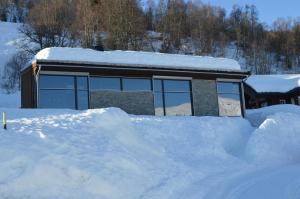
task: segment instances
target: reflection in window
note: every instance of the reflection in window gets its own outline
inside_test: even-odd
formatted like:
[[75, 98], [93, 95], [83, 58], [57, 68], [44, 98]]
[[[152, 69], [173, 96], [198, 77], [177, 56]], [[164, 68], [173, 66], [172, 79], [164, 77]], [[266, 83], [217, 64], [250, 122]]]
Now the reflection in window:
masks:
[[190, 86], [190, 81], [180, 80], [159, 80], [155, 79], [154, 82], [155, 104], [155, 114], [158, 115], [192, 115], [191, 95]]
[[39, 87], [42, 89], [73, 89], [75, 88], [74, 83], [74, 77], [72, 76], [63, 76], [45, 75], [41, 75], [39, 79]]
[[76, 77], [77, 87], [77, 109], [81, 110], [88, 109], [89, 107], [89, 100], [88, 83], [88, 78], [86, 77]]
[[164, 90], [166, 91], [168, 91], [173, 92], [171, 91], [178, 92], [190, 92], [190, 83], [189, 81], [175, 80], [163, 80], [164, 82]]
[[154, 91], [157, 92], [162, 92], [162, 80], [160, 80], [156, 79], [156, 81], [155, 79], [153, 83], [154, 87]]
[[138, 79], [128, 78], [124, 78], [122, 79], [123, 83], [123, 90], [126, 91], [151, 91], [151, 80], [149, 79]]
[[78, 92], [77, 90], [77, 109], [82, 110], [88, 109], [88, 105], [89, 107], [88, 103], [89, 99], [88, 101], [89, 98], [88, 91], [83, 91], [79, 90]]
[[166, 115], [192, 115], [191, 102], [191, 97], [190, 93], [165, 93], [165, 107]]
[[155, 92], [154, 96], [155, 102], [155, 115], [159, 116], [163, 116], [165, 115], [164, 112], [163, 97], [163, 93], [161, 92]]
[[240, 90], [240, 83], [224, 82], [218, 82], [217, 85], [218, 94], [219, 108], [219, 115], [222, 116], [241, 116], [242, 114], [242, 108]]
[[80, 90], [88, 90], [88, 78], [86, 77], [78, 76], [80, 77], [76, 77], [77, 83], [77, 89]]
[[59, 108], [82, 109], [88, 109], [89, 105], [88, 88], [88, 78], [81, 76], [75, 76], [53, 75], [40, 75], [39, 80], [39, 95], [38, 108]]
[[115, 90], [120, 91], [121, 89], [121, 82], [120, 78], [108, 77], [91, 77], [90, 80], [90, 89], [94, 91], [101, 90]]
[[75, 109], [75, 97], [74, 99], [75, 94], [74, 90], [40, 90], [39, 95], [39, 108], [64, 108]]

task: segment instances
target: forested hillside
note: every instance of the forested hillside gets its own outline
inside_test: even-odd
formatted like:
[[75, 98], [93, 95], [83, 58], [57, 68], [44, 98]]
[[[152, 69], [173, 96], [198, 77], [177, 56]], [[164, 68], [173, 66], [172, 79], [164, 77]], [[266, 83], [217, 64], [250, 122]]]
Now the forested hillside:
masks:
[[166, 53], [172, 53], [204, 55], [233, 58], [239, 61], [242, 66], [256, 74], [277, 73], [290, 73], [300, 71], [300, 19], [278, 19], [269, 27], [259, 19], [259, 12], [254, 5], [241, 6], [237, 5], [230, 10], [226, 10], [221, 7], [205, 4], [199, 1], [171, 0], [149, 0], [145, 1], [133, 0], [0, 0], [0, 20], [4, 21], [24, 23], [19, 29], [23, 39], [18, 45], [18, 51], [6, 65], [2, 73], [2, 77], [5, 88], [10, 89], [15, 86], [7, 77], [17, 70], [39, 50], [46, 47], [59, 46], [94, 48], [100, 50], [131, 50], [158, 51]]

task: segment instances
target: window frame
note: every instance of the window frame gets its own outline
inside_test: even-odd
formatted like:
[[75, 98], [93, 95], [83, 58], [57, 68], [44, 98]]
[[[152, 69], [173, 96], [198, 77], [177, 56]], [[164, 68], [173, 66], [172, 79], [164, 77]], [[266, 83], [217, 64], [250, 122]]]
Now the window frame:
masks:
[[89, 88], [89, 92], [96, 91], [109, 91], [122, 92], [122, 81], [120, 76], [102, 76], [94, 75], [90, 75], [89, 78], [89, 85], [91, 85], [92, 77], [93, 78], [114, 78], [119, 80], [119, 84], [120, 88], [119, 90], [113, 89], [96, 89], [98, 90], [91, 89], [91, 86]]
[[[38, 78], [38, 88], [37, 107], [40, 108], [41, 108], [40, 103], [40, 91], [43, 90], [49, 90], [53, 91], [58, 90], [66, 90], [70, 91], [70, 90], [74, 92], [74, 107], [71, 109], [76, 110], [87, 110], [85, 109], [79, 109], [78, 106], [78, 91], [87, 91], [88, 93], [87, 105], [88, 105], [87, 109], [91, 108], [90, 107], [90, 94], [89, 89], [90, 91], [89, 82], [89, 75], [84, 74], [68, 73], [54, 73], [48, 72], [50, 73], [44, 72], [40, 74]], [[40, 83], [40, 78], [43, 76], [47, 76], [66, 77], [72, 77], [74, 87], [72, 88], [41, 88]], [[77, 89], [77, 78], [79, 77], [83, 77], [87, 79], [87, 90], [83, 89]]]
[[[189, 94], [190, 98], [191, 110], [191, 115], [189, 116], [194, 116], [193, 98], [192, 87], [192, 79], [188, 78], [178, 78], [166, 77], [168, 78], [160, 77], [153, 77], [152, 83], [153, 81], [153, 87], [152, 85], [153, 90], [154, 102], [153, 100], [154, 105], [154, 109], [156, 108], [155, 105], [155, 95], [156, 93], [160, 93], [162, 96], [163, 112], [163, 116], [173, 116], [171, 115], [167, 115], [166, 112], [166, 93], [185, 93]], [[164, 81], [169, 81], [167, 80], [176, 81], [184, 81], [189, 83], [189, 90], [187, 91], [165, 91], [165, 88]], [[155, 91], [154, 88], [155, 80], [160, 80], [161, 82], [161, 91]], [[156, 116], [156, 113], [155, 114]]]
[[229, 83], [238, 84], [239, 86], [239, 95], [240, 101], [241, 115], [239, 116], [226, 116], [229, 117], [244, 117], [245, 113], [245, 104], [244, 91], [243, 81], [242, 80], [232, 79], [227, 79], [217, 78], [216, 81], [216, 88], [218, 99], [217, 97], [218, 102], [218, 106], [219, 116], [223, 116], [221, 115], [220, 114], [220, 109], [219, 98], [219, 94], [235, 94], [233, 93], [227, 93], [219, 92], [218, 83]]
[[[123, 76], [125, 77], [120, 77], [121, 79], [121, 91], [124, 92], [153, 92], [153, 80], [152, 78], [138, 77], [129, 77]], [[124, 79], [130, 79], [135, 80], [133, 79], [140, 80], [148, 80], [150, 84], [149, 83], [150, 87], [150, 90], [124, 90]]]
[[[114, 76], [96, 75], [91, 75], [89, 76], [89, 80], [90, 82], [92, 78], [118, 78], [120, 83], [120, 90], [107, 89], [103, 89], [95, 90], [90, 89], [90, 93], [92, 91], [107, 91], [124, 92], [153, 92], [153, 78], [149, 77], [142, 77], [124, 76]], [[124, 89], [123, 79], [138, 79], [149, 80], [150, 82], [150, 90], [124, 90]]]

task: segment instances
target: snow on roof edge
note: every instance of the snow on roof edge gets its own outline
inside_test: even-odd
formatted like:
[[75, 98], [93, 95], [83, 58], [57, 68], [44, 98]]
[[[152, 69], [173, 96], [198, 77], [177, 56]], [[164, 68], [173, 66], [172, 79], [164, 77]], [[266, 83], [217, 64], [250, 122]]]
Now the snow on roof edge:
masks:
[[170, 54], [153, 52], [133, 51], [98, 51], [90, 49], [76, 48], [71, 48], [53, 47], [44, 49], [38, 52], [34, 58], [32, 59], [31, 63], [35, 63], [38, 61], [52, 62], [73, 63], [80, 63], [113, 65], [128, 66], [139, 67], [143, 66], [157, 68], [179, 69], [202, 70], [220, 71], [241, 72], [250, 72], [246, 70], [242, 70], [240, 65], [236, 60], [225, 58], [217, 58], [205, 56], [196, 56], [176, 54]]
[[245, 82], [248, 86], [252, 88], [256, 93], [287, 93], [297, 88], [300, 88], [300, 74], [281, 74], [279, 75], [252, 75], [247, 78]]

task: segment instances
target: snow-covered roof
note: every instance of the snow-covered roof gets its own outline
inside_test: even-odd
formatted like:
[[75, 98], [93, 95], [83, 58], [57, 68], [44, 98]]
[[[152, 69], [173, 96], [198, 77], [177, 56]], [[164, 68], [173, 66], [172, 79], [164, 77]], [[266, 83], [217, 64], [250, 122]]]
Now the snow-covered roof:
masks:
[[76, 48], [70, 48], [55, 47], [44, 49], [38, 52], [33, 61], [33, 62], [40, 61], [55, 61], [67, 63], [84, 63], [102, 65], [100, 64], [107, 65], [141, 67], [145, 66], [149, 67], [158, 68], [168, 68], [205, 70], [226, 71], [241, 71], [241, 68], [238, 62], [234, 60], [225, 58], [217, 58], [202, 56], [194, 56], [186, 55], [170, 54], [151, 52], [129, 51], [98, 51], [90, 49]]
[[288, 92], [298, 87], [300, 87], [300, 74], [292, 74], [290, 75], [253, 75], [249, 77], [246, 81], [247, 84], [253, 88], [256, 92], [261, 93], [271, 93], [269, 92], [283, 93]]

